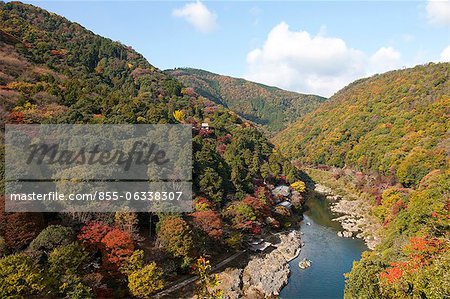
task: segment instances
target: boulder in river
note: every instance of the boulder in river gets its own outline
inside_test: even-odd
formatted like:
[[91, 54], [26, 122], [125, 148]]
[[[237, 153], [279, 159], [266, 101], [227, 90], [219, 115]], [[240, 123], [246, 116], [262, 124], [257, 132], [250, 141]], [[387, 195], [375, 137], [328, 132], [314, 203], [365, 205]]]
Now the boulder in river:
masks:
[[349, 231], [343, 231], [342, 233], [343, 237], [349, 238], [353, 236], [353, 233]]
[[299, 266], [301, 269], [305, 269], [311, 266], [311, 261], [308, 259], [305, 258], [303, 259], [299, 262]]

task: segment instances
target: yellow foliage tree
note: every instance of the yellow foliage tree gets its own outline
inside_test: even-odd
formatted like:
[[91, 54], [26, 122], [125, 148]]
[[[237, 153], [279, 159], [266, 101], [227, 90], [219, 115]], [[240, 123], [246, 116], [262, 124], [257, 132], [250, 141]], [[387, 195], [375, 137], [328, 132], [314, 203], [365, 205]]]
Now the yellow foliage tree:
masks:
[[138, 222], [137, 215], [135, 212], [128, 208], [124, 209], [126, 210], [121, 211], [117, 211], [115, 214], [115, 222], [116, 226], [127, 232], [134, 237], [137, 232], [137, 226]]
[[299, 180], [300, 181], [297, 181], [291, 184], [291, 187], [296, 191], [302, 193], [306, 190], [306, 186], [304, 182]]
[[128, 287], [131, 294], [132, 295], [139, 298], [148, 298], [157, 291], [163, 289], [164, 285], [162, 278], [163, 273], [156, 265], [156, 264], [152, 262], [141, 269], [136, 271], [132, 273], [128, 276]]
[[125, 274], [128, 275], [132, 274], [132, 273], [142, 269], [144, 265], [144, 254], [143, 250], [135, 250], [132, 254], [132, 255], [128, 257], [122, 266], [121, 265], [120, 271]]
[[214, 299], [223, 297], [223, 290], [217, 287], [221, 284], [217, 274], [211, 274], [212, 266], [211, 268], [210, 262], [203, 257], [199, 257], [194, 265], [194, 273], [198, 276], [199, 280], [195, 291], [197, 298], [201, 298]]
[[173, 112], [173, 115], [176, 120], [181, 123], [184, 121], [185, 117], [185, 116], [184, 112], [180, 110], [177, 110]]

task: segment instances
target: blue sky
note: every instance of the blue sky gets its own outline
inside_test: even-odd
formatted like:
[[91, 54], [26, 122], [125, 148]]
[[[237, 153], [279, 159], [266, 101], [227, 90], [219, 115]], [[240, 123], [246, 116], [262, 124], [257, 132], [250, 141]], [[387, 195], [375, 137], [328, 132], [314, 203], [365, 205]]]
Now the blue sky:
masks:
[[292, 1], [286, 2], [276, 1], [186, 1], [143, 1], [131, 2], [79, 1], [44, 1], [28, 2], [59, 14], [86, 27], [94, 32], [131, 46], [142, 54], [154, 65], [162, 69], [178, 67], [194, 67], [232, 76], [241, 77], [291, 90], [328, 96], [355, 79], [380, 72], [433, 61], [450, 61], [450, 2], [366, 1]]

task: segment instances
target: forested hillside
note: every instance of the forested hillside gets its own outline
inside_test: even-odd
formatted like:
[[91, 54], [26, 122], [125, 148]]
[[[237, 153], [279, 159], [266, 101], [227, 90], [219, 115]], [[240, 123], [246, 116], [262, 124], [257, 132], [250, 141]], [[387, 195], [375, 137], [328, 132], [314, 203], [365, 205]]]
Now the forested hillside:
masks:
[[[3, 201], [0, 205], [0, 297], [61, 297], [68, 298], [147, 297], [161, 289], [168, 280], [174, 279], [181, 273], [188, 273], [195, 259], [201, 255], [219, 255], [228, 250], [239, 250], [247, 236], [283, 226], [287, 211], [276, 209], [270, 192], [262, 181], [292, 183], [297, 178], [296, 170], [276, 152], [266, 138], [251, 124], [227, 109], [208, 100], [150, 64], [145, 58], [130, 47], [95, 34], [75, 23], [36, 7], [15, 2], [6, 3], [0, 2], [0, 109], [2, 124], [1, 134], [3, 141], [4, 123], [81, 123], [110, 124], [183, 123], [193, 127], [193, 186], [195, 194], [193, 213], [172, 215], [127, 212], [107, 213], [64, 213], [56, 214], [26, 213], [5, 213]], [[149, 226], [150, 221], [157, 222], [155, 239], [155, 227]], [[210, 127], [202, 128], [201, 123], [208, 123]], [[5, 193], [2, 179], [0, 192]], [[1, 167], [3, 179], [4, 166], [2, 161]], [[0, 153], [3, 158], [3, 143]]]
[[319, 108], [276, 136], [275, 141], [290, 157], [310, 166], [323, 164], [354, 169], [370, 176], [371, 180], [365, 183], [367, 191], [373, 194], [374, 201], [366, 204], [373, 205], [372, 212], [384, 225], [382, 243], [372, 252], [365, 253], [362, 260], [354, 265], [346, 287], [346, 297], [351, 298], [444, 298], [450, 294], [450, 279], [448, 275], [450, 266], [450, 179], [449, 174], [450, 134], [450, 63], [435, 64], [431, 63], [409, 69], [390, 72], [354, 82], [337, 93]]
[[276, 132], [282, 129], [300, 117], [313, 110], [326, 99], [322, 97], [314, 95], [308, 95], [291, 92], [241, 79], [216, 74], [202, 70], [187, 68], [180, 68], [172, 70], [165, 71], [178, 79], [187, 86], [193, 87], [196, 92], [203, 96], [236, 112], [244, 118], [264, 127], [272, 132]]

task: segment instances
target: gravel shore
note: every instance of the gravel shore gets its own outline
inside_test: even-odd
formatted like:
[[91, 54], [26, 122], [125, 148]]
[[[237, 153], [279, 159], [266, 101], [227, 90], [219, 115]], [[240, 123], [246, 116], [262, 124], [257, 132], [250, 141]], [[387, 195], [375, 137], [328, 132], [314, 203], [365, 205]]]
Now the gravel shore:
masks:
[[315, 191], [324, 195], [331, 201], [331, 211], [337, 214], [342, 214], [334, 220], [339, 222], [344, 229], [336, 234], [341, 237], [350, 237], [363, 238], [369, 249], [374, 249], [376, 245], [381, 241], [377, 236], [377, 232], [380, 226], [379, 222], [370, 214], [371, 206], [367, 204], [364, 200], [348, 200], [345, 196], [334, 194], [332, 189], [316, 183]]

